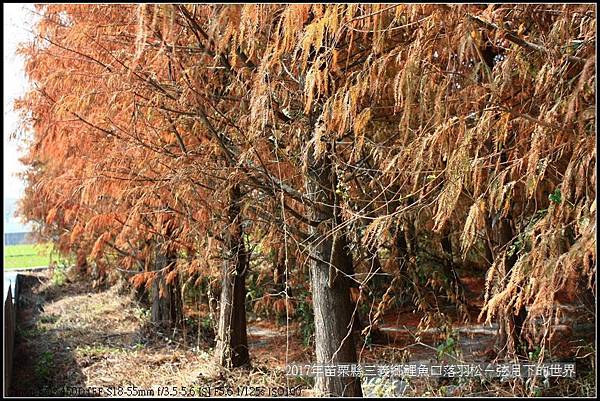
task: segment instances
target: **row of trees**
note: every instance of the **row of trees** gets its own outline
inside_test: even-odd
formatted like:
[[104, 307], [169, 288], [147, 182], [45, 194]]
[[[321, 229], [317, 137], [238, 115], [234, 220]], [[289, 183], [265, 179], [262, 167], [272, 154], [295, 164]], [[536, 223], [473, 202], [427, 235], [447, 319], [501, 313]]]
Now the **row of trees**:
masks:
[[[193, 277], [220, 275], [221, 287], [216, 354], [221, 364], [234, 368], [250, 362], [246, 336], [246, 280], [254, 251], [273, 257], [288, 316], [291, 308], [291, 283], [301, 281], [307, 265], [314, 308], [316, 363], [357, 361], [353, 328], [359, 320], [356, 305], [350, 295], [351, 288], [364, 300], [381, 281], [390, 289], [377, 300], [377, 319], [402, 285], [411, 287], [415, 306], [427, 311], [432, 297], [444, 295], [453, 303], [464, 307], [459, 268], [487, 277], [482, 319], [499, 322], [501, 354], [512, 357], [527, 334], [539, 333], [535, 319], [556, 317], [556, 295], [562, 292], [573, 298], [585, 288], [595, 293], [595, 7], [588, 5], [275, 5], [124, 5], [37, 5], [36, 40], [21, 47], [32, 88], [17, 104], [27, 133], [27, 187], [20, 212], [36, 224], [40, 237], [51, 238], [62, 253], [74, 255], [83, 278], [102, 280], [121, 274], [152, 294], [152, 319], [171, 327], [182, 322], [182, 289]], [[336, 395], [361, 395], [359, 380], [326, 376], [315, 381], [318, 392]], [[436, 256], [434, 265], [424, 263], [425, 253]]]

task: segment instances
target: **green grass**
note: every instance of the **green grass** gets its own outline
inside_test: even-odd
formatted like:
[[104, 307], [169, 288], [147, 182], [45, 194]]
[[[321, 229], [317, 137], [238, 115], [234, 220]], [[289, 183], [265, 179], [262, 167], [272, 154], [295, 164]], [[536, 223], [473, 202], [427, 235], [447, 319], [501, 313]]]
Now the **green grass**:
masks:
[[4, 247], [4, 269], [30, 267], [48, 266], [52, 262], [59, 261], [58, 255], [51, 255], [52, 246], [49, 242], [45, 244], [33, 244], [11, 245]]

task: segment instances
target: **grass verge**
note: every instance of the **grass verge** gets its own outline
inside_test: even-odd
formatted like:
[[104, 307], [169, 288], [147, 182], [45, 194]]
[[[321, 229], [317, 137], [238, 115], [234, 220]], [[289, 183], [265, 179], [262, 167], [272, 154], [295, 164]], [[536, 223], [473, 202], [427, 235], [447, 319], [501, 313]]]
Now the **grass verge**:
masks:
[[4, 246], [4, 268], [7, 269], [34, 267], [47, 266], [52, 263], [55, 262], [59, 263], [61, 260], [58, 255], [52, 254], [52, 246], [49, 242], [42, 244], [25, 244]]

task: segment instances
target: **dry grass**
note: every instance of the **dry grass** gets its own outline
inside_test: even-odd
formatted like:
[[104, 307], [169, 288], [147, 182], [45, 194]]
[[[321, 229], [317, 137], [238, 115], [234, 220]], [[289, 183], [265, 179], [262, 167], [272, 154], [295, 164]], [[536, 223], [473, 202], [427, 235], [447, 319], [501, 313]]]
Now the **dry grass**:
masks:
[[143, 315], [130, 297], [118, 294], [118, 288], [114, 287], [108, 291], [94, 294], [86, 294], [62, 299], [49, 305], [44, 313], [53, 313], [59, 316], [55, 326], [71, 345], [78, 363], [85, 377], [87, 386], [115, 386], [134, 385], [148, 389], [154, 385], [188, 385], [194, 381], [200, 367], [205, 364], [207, 355], [203, 353], [194, 353], [160, 337], [152, 338]]
[[[242, 386], [296, 386], [299, 381], [287, 382], [285, 375], [285, 351], [280, 355], [273, 350], [285, 350], [285, 330], [272, 337], [249, 336], [251, 350], [253, 354], [252, 367], [246, 369], [226, 370], [213, 362], [212, 350], [205, 339], [198, 340], [193, 333], [163, 333], [148, 322], [148, 311], [141, 307], [130, 294], [118, 285], [105, 290], [96, 290], [81, 282], [67, 280], [59, 286], [47, 274], [38, 276], [42, 283], [24, 292], [17, 346], [19, 355], [12, 392], [16, 395], [38, 395], [43, 386], [114, 387], [125, 386], [156, 390], [160, 386], [202, 386], [206, 387], [229, 386], [234, 388]], [[303, 350], [295, 349], [295, 355], [304, 355]]]

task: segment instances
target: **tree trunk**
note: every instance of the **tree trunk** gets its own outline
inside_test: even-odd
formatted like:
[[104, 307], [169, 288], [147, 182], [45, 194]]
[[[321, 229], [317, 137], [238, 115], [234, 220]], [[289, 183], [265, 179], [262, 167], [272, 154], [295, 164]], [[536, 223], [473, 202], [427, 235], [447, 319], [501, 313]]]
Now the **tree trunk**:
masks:
[[[403, 229], [404, 237], [404, 245], [406, 248], [406, 254], [408, 261], [408, 266], [412, 269], [418, 269], [418, 263], [417, 259], [419, 251], [419, 246], [418, 242], [416, 229], [415, 225], [415, 221], [410, 221], [405, 222]], [[408, 198], [408, 204], [414, 204], [412, 196]]]
[[456, 267], [454, 263], [452, 242], [450, 235], [450, 230], [446, 228], [446, 231], [442, 234], [441, 245], [444, 252], [444, 257], [445, 263], [443, 263], [443, 270], [446, 277], [449, 288], [454, 292], [450, 295], [453, 297], [456, 296], [456, 298], [452, 300], [457, 307], [467, 304], [464, 288], [456, 271]]
[[135, 299], [142, 305], [146, 307], [150, 306], [149, 294], [147, 293], [149, 292], [144, 285], [143, 285], [139, 287], [135, 287]]
[[[338, 221], [337, 201], [335, 195], [336, 178], [332, 170], [330, 160], [326, 159], [315, 161], [312, 156], [313, 152], [309, 149], [309, 175], [306, 185], [307, 192], [314, 203], [311, 207], [311, 220], [323, 222], [317, 227], [311, 227], [310, 260], [311, 285], [314, 305], [316, 352], [316, 364], [329, 364], [356, 363], [357, 359], [351, 321], [354, 308], [350, 295], [350, 281], [344, 277], [343, 273], [352, 274], [352, 260], [348, 249], [346, 237], [343, 232], [331, 233], [332, 229], [337, 228], [334, 222]], [[315, 377], [315, 389], [319, 395], [338, 396], [363, 396], [359, 378], [349, 377]], [[339, 270], [331, 269], [331, 265]]]
[[[526, 311], [523, 306], [517, 311], [500, 309], [497, 316], [499, 328], [498, 345], [499, 350], [498, 355], [499, 358], [512, 358], [520, 353], [525, 354], [521, 350], [521, 334], [522, 328], [526, 315]], [[513, 238], [513, 231], [508, 218], [501, 218], [498, 222], [493, 234], [498, 250], [508, 245]], [[517, 255], [515, 251], [512, 255], [506, 256], [505, 267], [505, 280], [508, 280], [512, 269], [517, 260]]]
[[159, 251], [156, 257], [155, 264], [156, 270], [162, 270], [154, 281], [152, 287], [151, 321], [156, 324], [164, 328], [170, 329], [176, 327], [182, 322], [183, 318], [182, 301], [178, 276], [172, 283], [166, 283], [166, 276], [175, 269], [175, 265], [176, 257], [170, 252]]
[[217, 342], [217, 358], [220, 365], [229, 368], [239, 367], [248, 364], [250, 360], [248, 351], [247, 336], [245, 302], [246, 294], [245, 281], [248, 265], [248, 256], [244, 245], [240, 206], [241, 194], [239, 187], [235, 186], [231, 191], [230, 205], [228, 213], [229, 226], [225, 231], [225, 252], [223, 265], [221, 298]]
[[397, 233], [394, 238], [395, 239], [393, 244], [392, 251], [392, 256], [397, 265], [399, 273], [403, 269], [407, 269], [407, 265], [409, 257], [408, 244], [406, 238], [406, 230], [403, 228], [399, 228]]

